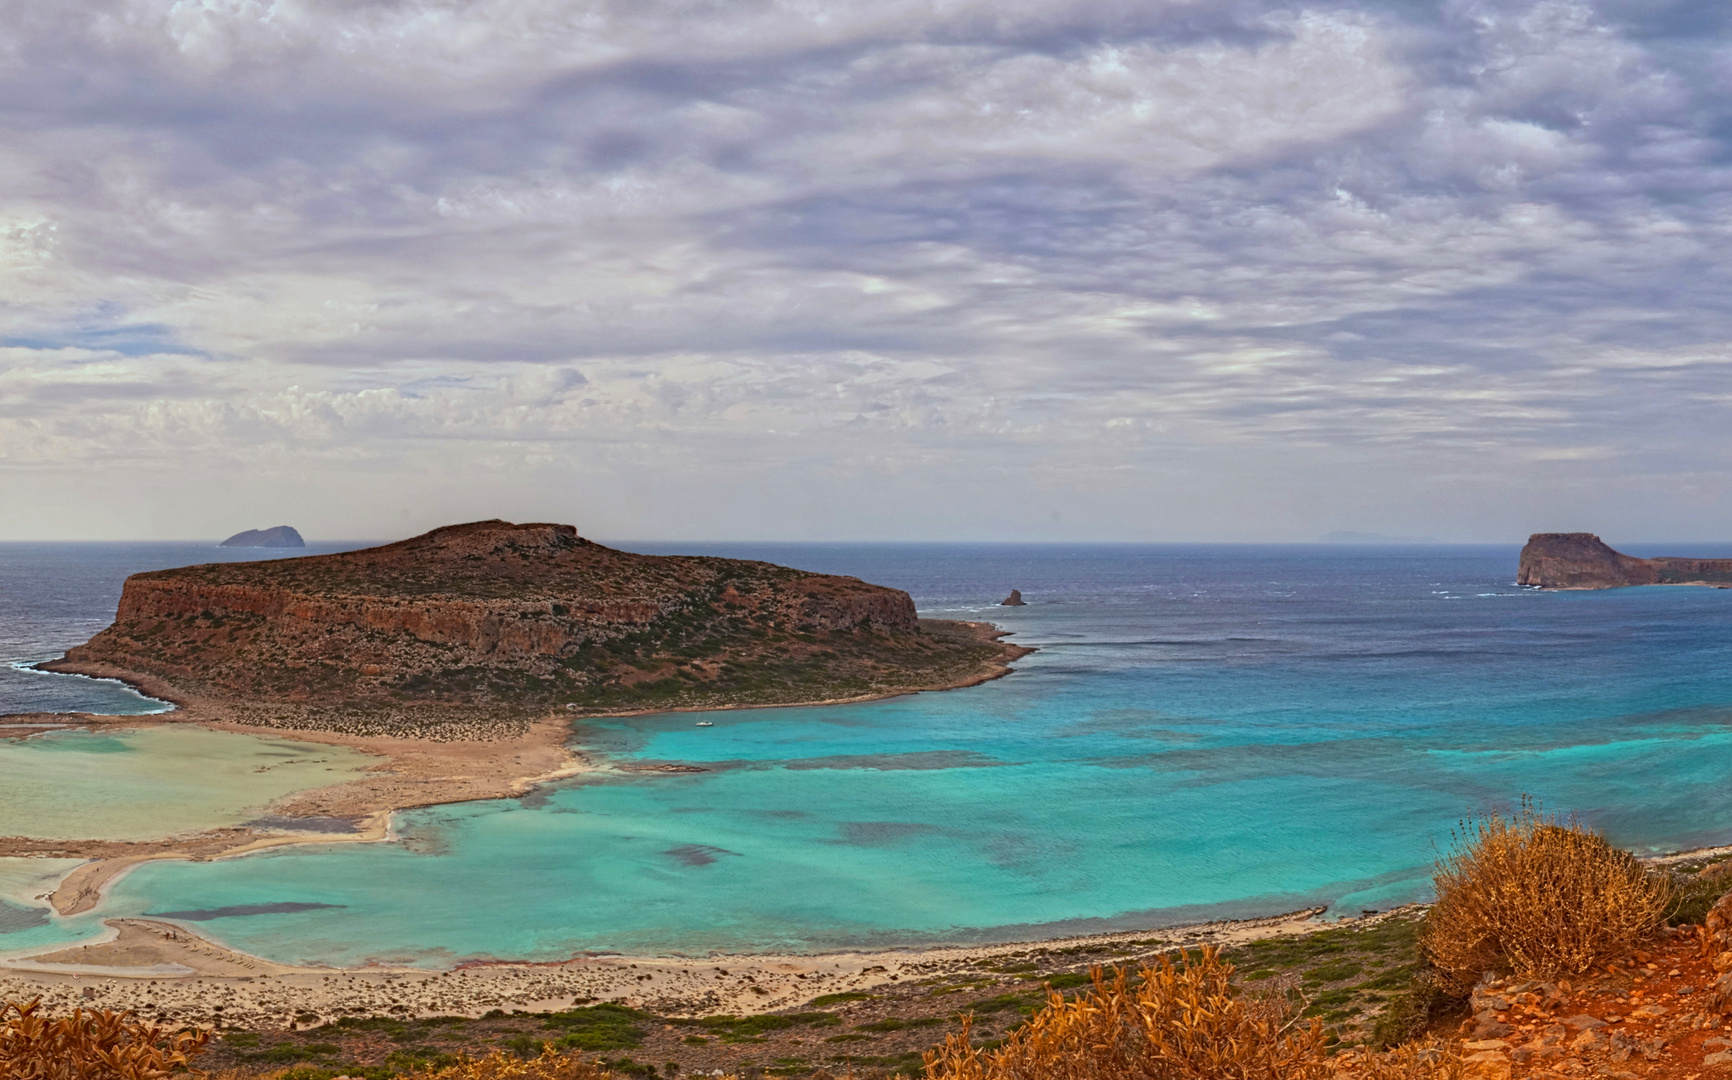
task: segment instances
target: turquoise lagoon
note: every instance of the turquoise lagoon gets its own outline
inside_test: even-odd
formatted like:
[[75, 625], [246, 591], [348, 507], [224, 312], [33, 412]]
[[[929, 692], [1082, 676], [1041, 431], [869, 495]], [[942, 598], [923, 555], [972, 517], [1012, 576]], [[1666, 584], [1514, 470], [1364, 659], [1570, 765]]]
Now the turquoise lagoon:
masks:
[[[671, 953], [823, 949], [949, 941], [1009, 940], [1324, 906], [1343, 914], [1424, 897], [1431, 862], [1463, 814], [1510, 807], [1523, 793], [1584, 818], [1624, 845], [1658, 851], [1732, 839], [1732, 592], [1678, 588], [1545, 595], [1512, 586], [1515, 548], [890, 546], [707, 547], [703, 550], [848, 573], [908, 588], [928, 615], [993, 619], [1039, 650], [1013, 676], [974, 688], [850, 706], [718, 712], [700, 729], [690, 713], [582, 723], [574, 734], [584, 749], [616, 762], [681, 762], [708, 770], [683, 774], [608, 773], [547, 786], [526, 798], [399, 813], [396, 843], [290, 848], [215, 863], [151, 863], [119, 881], [99, 915], [156, 914], [277, 960], [344, 964], [373, 960], [441, 965], [472, 957], [553, 959], [584, 951]], [[992, 607], [1010, 587], [1022, 588], [1029, 608]]]

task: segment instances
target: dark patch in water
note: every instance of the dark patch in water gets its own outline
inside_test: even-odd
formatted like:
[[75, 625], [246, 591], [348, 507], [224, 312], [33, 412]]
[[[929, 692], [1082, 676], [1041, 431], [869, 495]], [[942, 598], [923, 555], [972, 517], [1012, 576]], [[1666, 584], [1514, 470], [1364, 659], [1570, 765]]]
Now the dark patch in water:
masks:
[[147, 913], [145, 917], [178, 919], [184, 921], [207, 921], [221, 918], [290, 913], [315, 910], [344, 908], [348, 905], [304, 902], [281, 902], [275, 903], [237, 905], [218, 908]]
[[879, 847], [897, 844], [917, 836], [939, 831], [935, 826], [919, 823], [870, 821], [866, 822], [840, 822], [842, 838], [837, 842], [856, 846]]
[[517, 800], [520, 806], [525, 809], [540, 809], [546, 807], [551, 802], [553, 791], [543, 788], [535, 788], [521, 796]]
[[48, 924], [50, 920], [46, 910], [32, 907], [23, 907], [0, 901], [0, 934], [17, 932]]
[[723, 855], [738, 856], [742, 854], [709, 845], [689, 844], [675, 847], [662, 852], [685, 866], [696, 867], [709, 865], [717, 861], [718, 857]]
[[247, 826], [264, 829], [312, 832], [330, 834], [353, 834], [359, 832], [362, 819], [357, 817], [316, 816], [304, 817], [267, 816], [247, 822]]

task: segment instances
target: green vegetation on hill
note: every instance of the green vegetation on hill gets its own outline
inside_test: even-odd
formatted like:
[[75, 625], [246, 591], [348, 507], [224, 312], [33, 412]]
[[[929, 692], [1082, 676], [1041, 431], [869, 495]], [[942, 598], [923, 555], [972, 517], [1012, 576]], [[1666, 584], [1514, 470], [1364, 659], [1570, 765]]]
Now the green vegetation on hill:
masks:
[[568, 526], [483, 522], [448, 528], [384, 547], [306, 558], [187, 567], [135, 575], [126, 582], [115, 624], [50, 666], [56, 670], [139, 677], [184, 695], [219, 702], [252, 723], [378, 731], [433, 728], [483, 706], [490, 721], [516, 723], [559, 707], [593, 713], [824, 701], [951, 686], [977, 678], [1010, 651], [975, 624], [918, 621], [908, 594], [851, 578], [810, 573], [760, 562], [704, 557], [649, 556], [614, 550], [582, 539]]

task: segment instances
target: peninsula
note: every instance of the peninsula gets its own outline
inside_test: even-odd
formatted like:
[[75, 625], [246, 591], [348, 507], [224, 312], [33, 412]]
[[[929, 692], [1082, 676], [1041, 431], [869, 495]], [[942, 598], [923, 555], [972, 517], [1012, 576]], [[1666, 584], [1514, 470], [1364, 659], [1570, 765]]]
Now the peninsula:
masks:
[[1645, 559], [1624, 555], [1604, 543], [1598, 536], [1588, 533], [1533, 533], [1520, 555], [1517, 584], [1554, 589], [1599, 589], [1644, 585], [1694, 585], [1732, 589], [1732, 559], [1700, 559], [1668, 557]]
[[513, 524], [495, 520], [445, 527], [405, 541], [338, 554], [186, 567], [132, 575], [124, 584], [115, 623], [44, 669], [123, 680], [179, 708], [149, 717], [35, 714], [10, 717], [19, 732], [71, 725], [136, 727], [175, 722], [352, 747], [383, 759], [356, 779], [283, 797], [245, 826], [141, 842], [0, 837], [0, 854], [94, 858], [68, 875], [50, 897], [63, 915], [92, 909], [114, 877], [142, 861], [163, 858], [211, 858], [291, 843], [379, 840], [386, 835], [391, 810], [522, 794], [539, 782], [598, 768], [571, 750], [572, 719], [583, 715], [841, 702], [976, 684], [1008, 673], [1008, 662], [1032, 650], [1006, 643], [992, 624], [918, 619], [909, 594], [848, 577], [811, 573], [762, 562], [633, 554], [592, 543], [567, 524]]
[[728, 558], [636, 555], [590, 542], [568, 525], [492, 521], [444, 527], [408, 540], [352, 552], [268, 561], [210, 564], [136, 574], [126, 580], [114, 624], [44, 669], [122, 679], [158, 697], [219, 707], [229, 719], [251, 725], [405, 736], [451, 734], [450, 727], [516, 729], [556, 709], [592, 714], [824, 702], [967, 685], [1005, 672], [1004, 662], [1026, 651], [1000, 642], [989, 624], [919, 620], [908, 593], [853, 579]]

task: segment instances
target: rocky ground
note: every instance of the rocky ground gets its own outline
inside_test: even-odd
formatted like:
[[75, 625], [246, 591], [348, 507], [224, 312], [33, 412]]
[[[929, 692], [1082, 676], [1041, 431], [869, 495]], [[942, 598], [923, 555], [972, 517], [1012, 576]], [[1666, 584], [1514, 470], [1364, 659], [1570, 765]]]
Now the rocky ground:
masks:
[[1723, 1013], [1713, 989], [1716, 977], [1699, 928], [1687, 925], [1672, 932], [1650, 949], [1578, 980], [1547, 983], [1506, 979], [1484, 981], [1472, 994], [1472, 1016], [1460, 1025], [1468, 1076], [1477, 1078], [1648, 1077], [1686, 1080], [1732, 1072], [1732, 1018]]

